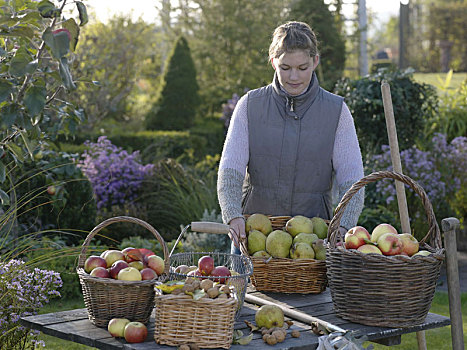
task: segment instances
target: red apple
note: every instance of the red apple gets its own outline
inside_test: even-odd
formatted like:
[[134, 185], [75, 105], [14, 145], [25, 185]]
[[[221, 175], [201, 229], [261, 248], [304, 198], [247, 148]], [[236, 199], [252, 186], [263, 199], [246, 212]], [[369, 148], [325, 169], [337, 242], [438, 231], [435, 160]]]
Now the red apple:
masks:
[[140, 271], [133, 267], [128, 267], [119, 271], [117, 278], [118, 280], [133, 281], [141, 281], [142, 277]]
[[403, 233], [399, 235], [399, 237], [402, 241], [402, 252], [406, 253], [408, 256], [412, 256], [419, 251], [419, 243], [416, 238], [412, 235], [408, 233]]
[[102, 267], [107, 268], [107, 265], [106, 260], [98, 256], [92, 255], [86, 259], [84, 266], [85, 271], [88, 273], [90, 273], [94, 268], [98, 267]]
[[147, 266], [152, 269], [156, 272], [158, 276], [162, 275], [164, 271], [165, 265], [164, 260], [160, 257], [156, 255], [152, 255], [147, 257]]
[[130, 265], [128, 266], [134, 267], [140, 271], [144, 268], [143, 262], [141, 261], [132, 261], [128, 263]]
[[114, 262], [120, 260], [124, 260], [124, 256], [122, 252], [118, 250], [107, 250], [103, 258], [105, 259], [107, 263], [107, 267], [111, 267]]
[[206, 256], [201, 257], [198, 261], [198, 268], [202, 275], [209, 276], [211, 272], [214, 268], [215, 267], [214, 263], [214, 259], [211, 257], [206, 255]]
[[129, 343], [140, 343], [145, 341], [148, 334], [147, 328], [146, 327], [143, 323], [139, 322], [130, 322], [125, 326], [124, 333], [125, 340]]
[[[231, 272], [230, 271], [227, 267], [223, 266], [216, 266], [211, 272], [210, 276], [223, 277], [227, 277], [231, 276]], [[225, 284], [228, 279], [229, 278], [215, 278], [217, 279], [212, 279], [222, 284]]]
[[131, 321], [125, 318], [114, 318], [109, 321], [107, 328], [112, 337], [124, 337], [124, 332], [125, 326]]
[[400, 254], [402, 251], [402, 240], [400, 239], [398, 234], [392, 233], [386, 233], [381, 236], [378, 239], [377, 243], [378, 247], [384, 255], [390, 256]]
[[122, 252], [124, 255], [124, 257], [125, 261], [129, 262], [138, 261], [143, 261], [143, 256], [139, 249], [138, 249], [130, 247], [122, 250]]
[[114, 279], [117, 279], [118, 274], [120, 271], [121, 270], [127, 267], [129, 267], [129, 264], [125, 261], [121, 260], [117, 260], [119, 261], [114, 262], [110, 268], [109, 273], [110, 271], [110, 277]]
[[398, 234], [397, 230], [391, 225], [386, 223], [382, 223], [382, 224], [377, 225], [373, 230], [371, 234], [371, 241], [376, 243], [381, 236], [386, 233], [391, 233]]
[[154, 252], [148, 249], [144, 248], [139, 248], [138, 250], [140, 251], [143, 257], [149, 255], [157, 255]]
[[364, 227], [360, 226], [356, 226], [347, 231], [344, 238], [345, 246], [348, 249], [359, 249], [357, 248], [367, 243], [366, 242], [365, 239], [370, 240], [370, 235], [366, 229]]
[[95, 267], [90, 273], [90, 275], [94, 277], [105, 278], [110, 278], [110, 276], [109, 272], [106, 268], [102, 267]]
[[158, 276], [155, 271], [150, 268], [144, 268], [140, 271], [142, 278], [142, 280], [150, 280], [158, 277]]
[[361, 252], [366, 254], [370, 253], [374, 253], [382, 255], [382, 253], [380, 249], [376, 246], [372, 244], [365, 244], [361, 246], [356, 249]]

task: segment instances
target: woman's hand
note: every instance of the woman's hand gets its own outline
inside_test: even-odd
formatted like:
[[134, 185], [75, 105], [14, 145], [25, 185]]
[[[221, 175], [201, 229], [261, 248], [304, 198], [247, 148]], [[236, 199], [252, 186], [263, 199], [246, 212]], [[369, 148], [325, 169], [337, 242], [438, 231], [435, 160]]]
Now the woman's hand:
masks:
[[235, 242], [235, 239], [239, 242], [245, 241], [246, 239], [245, 226], [245, 221], [243, 217], [238, 217], [233, 219], [232, 219], [229, 224], [230, 228], [232, 232], [231, 234], [236, 238], [232, 240], [234, 241], [234, 243], [237, 248], [239, 248], [237, 242]]

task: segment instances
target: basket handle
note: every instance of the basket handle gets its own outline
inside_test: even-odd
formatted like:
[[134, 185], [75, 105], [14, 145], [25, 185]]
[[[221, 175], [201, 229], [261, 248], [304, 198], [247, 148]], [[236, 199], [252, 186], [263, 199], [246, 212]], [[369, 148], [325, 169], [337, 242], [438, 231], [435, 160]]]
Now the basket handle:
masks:
[[427, 235], [419, 242], [424, 244], [428, 237], [433, 248], [438, 249], [442, 249], [441, 237], [440, 230], [435, 217], [431, 203], [422, 187], [408, 176], [392, 171], [380, 171], [369, 174], [353, 184], [349, 190], [345, 193], [336, 209], [328, 229], [328, 241], [331, 248], [336, 248], [337, 239], [340, 235], [338, 230], [340, 225], [340, 221], [343, 215], [345, 208], [353, 196], [362, 188], [367, 184], [386, 178], [391, 178], [404, 183], [413, 189], [419, 196], [423, 204], [428, 221], [429, 229]]
[[83, 243], [80, 255], [79, 256], [78, 267], [83, 268], [85, 262], [87, 250], [90, 242], [93, 237], [102, 229], [114, 223], [121, 222], [128, 222], [137, 224], [145, 228], [151, 232], [156, 238], [161, 245], [163, 250], [164, 258], [164, 266], [165, 264], [164, 273], [168, 274], [169, 270], [169, 256], [168, 249], [164, 240], [155, 228], [146, 222], [140, 219], [132, 217], [126, 216], [118, 216], [107, 219], [96, 226], [88, 235]]

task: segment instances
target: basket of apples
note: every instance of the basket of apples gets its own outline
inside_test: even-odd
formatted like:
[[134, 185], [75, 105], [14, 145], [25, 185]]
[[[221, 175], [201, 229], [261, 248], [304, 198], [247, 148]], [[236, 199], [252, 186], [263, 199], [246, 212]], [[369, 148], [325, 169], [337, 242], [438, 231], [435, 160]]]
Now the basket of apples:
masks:
[[[134, 322], [147, 323], [154, 307], [155, 292], [154, 287], [156, 283], [165, 281], [168, 275], [169, 267], [169, 255], [166, 244], [158, 232], [149, 224], [142, 220], [133, 217], [119, 216], [105, 220], [94, 228], [88, 235], [83, 244], [79, 258], [77, 270], [89, 319], [93, 324], [99, 327], [107, 327], [110, 320], [116, 318], [124, 318]], [[110, 249], [103, 252], [99, 255], [87, 255], [89, 244], [93, 237], [106, 226], [120, 222], [126, 222], [138, 224], [151, 232], [162, 246], [164, 257], [162, 258], [146, 248], [135, 248], [131, 247], [120, 250]]]
[[[431, 204], [423, 188], [408, 176], [390, 171], [379, 171], [366, 176], [354, 184], [343, 197], [337, 208], [329, 226], [326, 259], [328, 281], [336, 314], [346, 320], [371, 326], [390, 327], [408, 327], [423, 323], [431, 306], [444, 255], [444, 250], [441, 243], [441, 234]], [[382, 223], [373, 228], [358, 226], [352, 228], [342, 237], [339, 231], [340, 221], [347, 205], [353, 196], [367, 184], [386, 178], [400, 181], [410, 187], [421, 198], [427, 218], [428, 232], [419, 242], [410, 232], [399, 233], [390, 223]]]

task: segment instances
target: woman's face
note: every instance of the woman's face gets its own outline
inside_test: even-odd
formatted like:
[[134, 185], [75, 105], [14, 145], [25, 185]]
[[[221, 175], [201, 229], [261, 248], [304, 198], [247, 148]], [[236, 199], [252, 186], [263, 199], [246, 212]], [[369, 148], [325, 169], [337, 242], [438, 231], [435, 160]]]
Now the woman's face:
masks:
[[277, 58], [272, 59], [272, 64], [277, 73], [278, 78], [281, 85], [291, 96], [297, 96], [306, 90], [311, 80], [313, 72], [319, 61], [317, 56], [313, 59], [305, 50], [297, 50], [292, 52], [286, 52]]

